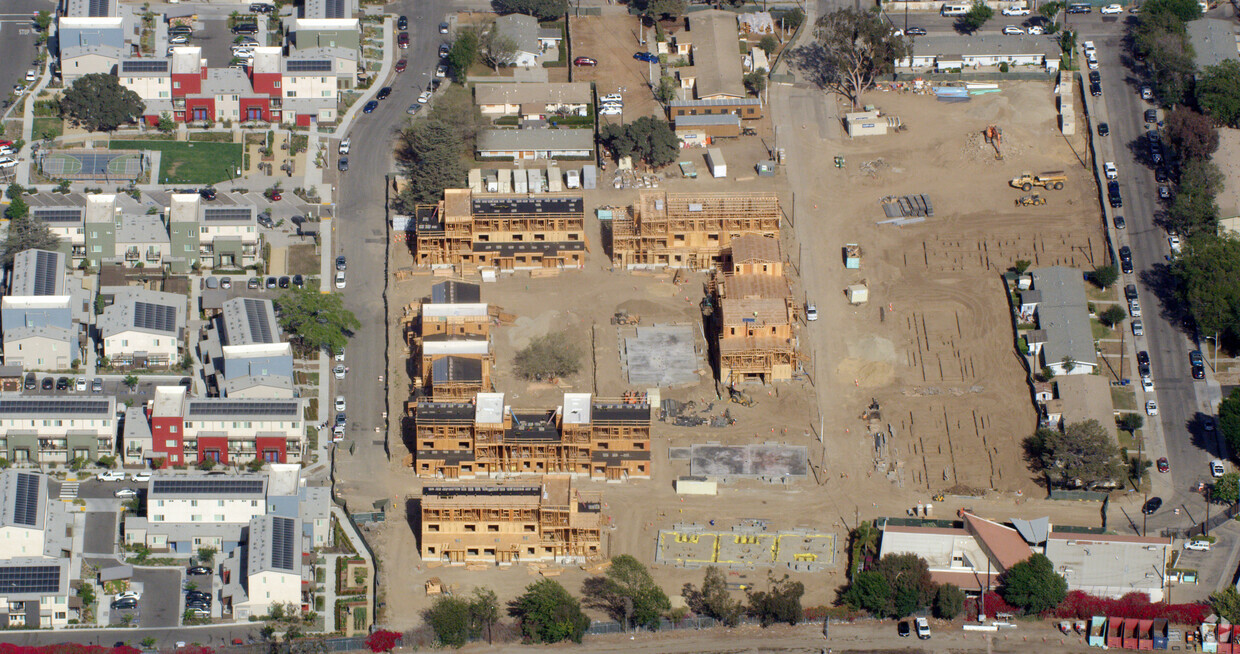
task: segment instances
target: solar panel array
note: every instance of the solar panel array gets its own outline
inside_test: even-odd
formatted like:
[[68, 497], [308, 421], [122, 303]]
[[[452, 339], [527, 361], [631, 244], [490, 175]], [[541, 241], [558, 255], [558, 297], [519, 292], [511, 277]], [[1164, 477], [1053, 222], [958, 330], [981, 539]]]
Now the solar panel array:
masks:
[[126, 60], [121, 63], [121, 74], [122, 73], [168, 72], [170, 63], [166, 60], [152, 59], [146, 60]]
[[192, 494], [196, 495], [227, 494], [258, 494], [263, 492], [264, 488], [263, 479], [217, 479], [178, 478], [174, 479], [156, 479], [152, 481], [151, 494]]
[[583, 212], [583, 197], [556, 197], [552, 198], [472, 198], [472, 213], [476, 215], [519, 214], [575, 214]]
[[299, 403], [291, 401], [278, 402], [202, 401], [191, 401], [189, 408], [189, 418], [205, 415], [235, 417], [278, 417], [295, 418], [299, 415], [300, 409]]
[[36, 255], [34, 279], [34, 296], [49, 296], [55, 294], [59, 270], [58, 262], [59, 257], [54, 253], [43, 251], [37, 251]]
[[7, 416], [22, 414], [109, 414], [109, 403], [105, 400], [83, 400], [22, 398], [20, 399], [0, 399], [0, 415]]
[[176, 328], [176, 314], [175, 307], [145, 302], [135, 301], [133, 325], [137, 328], [166, 332], [174, 332]]
[[269, 343], [274, 341], [271, 327], [266, 309], [266, 303], [252, 298], [245, 298], [243, 302], [249, 326], [251, 339], [256, 342]]
[[295, 60], [286, 60], [286, 70], [289, 72], [332, 72], [332, 64], [330, 60]]
[[293, 519], [282, 517], [274, 517], [272, 528], [272, 564], [274, 568], [282, 570], [292, 570], [296, 555], [297, 539], [294, 529], [295, 523]]
[[18, 473], [14, 500], [14, 522], [20, 525], [33, 527], [37, 525], [40, 505], [39, 498], [39, 476], [27, 473]]
[[247, 221], [253, 219], [253, 213], [251, 209], [247, 208], [239, 208], [223, 207], [221, 208], [208, 208], [204, 210], [203, 219], [207, 221]]
[[89, 0], [88, 11], [88, 17], [107, 17], [109, 13], [109, 8], [112, 0]]
[[33, 212], [36, 217], [46, 222], [80, 222], [83, 217], [83, 210], [75, 208], [34, 208]]
[[60, 587], [61, 568], [57, 565], [40, 565], [36, 566], [0, 566], [0, 587], [6, 594], [33, 593], [51, 594], [57, 592]]
[[345, 18], [345, 4], [344, 0], [325, 0], [325, 18], [334, 19]]

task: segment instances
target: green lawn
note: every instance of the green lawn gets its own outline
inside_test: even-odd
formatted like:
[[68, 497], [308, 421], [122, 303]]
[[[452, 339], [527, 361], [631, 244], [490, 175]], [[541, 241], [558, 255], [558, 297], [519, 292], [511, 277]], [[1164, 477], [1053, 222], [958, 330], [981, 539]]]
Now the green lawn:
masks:
[[57, 138], [63, 134], [63, 128], [64, 120], [58, 117], [38, 117], [34, 119], [33, 134], [34, 138]]
[[230, 173], [242, 167], [242, 145], [234, 143], [198, 142], [123, 141], [111, 141], [108, 148], [123, 150], [156, 150], [161, 152], [160, 179], [151, 181], [155, 183], [190, 184], [214, 184], [230, 179]]

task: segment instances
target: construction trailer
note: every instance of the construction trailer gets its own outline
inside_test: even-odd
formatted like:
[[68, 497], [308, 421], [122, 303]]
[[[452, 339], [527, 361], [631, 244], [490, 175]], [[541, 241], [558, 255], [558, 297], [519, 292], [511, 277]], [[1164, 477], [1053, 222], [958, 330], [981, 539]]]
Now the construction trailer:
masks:
[[719, 379], [725, 385], [754, 381], [765, 383], [790, 380], [797, 368], [798, 358], [792, 327], [796, 309], [788, 281], [784, 273], [779, 238], [756, 235], [743, 235], [732, 240], [726, 260], [728, 268], [713, 275], [709, 286], [716, 309], [711, 317], [716, 330]]
[[566, 473], [607, 481], [623, 481], [630, 478], [650, 478], [651, 463], [651, 408], [644, 394], [632, 394], [619, 398], [597, 398], [587, 393], [565, 393], [560, 407], [523, 409], [507, 406], [503, 393], [481, 393], [465, 401], [441, 402], [411, 401], [405, 408], [414, 425], [415, 473], [424, 478], [465, 479], [503, 475]]
[[[583, 266], [588, 245], [586, 241], [584, 203], [581, 195], [561, 194], [522, 195], [507, 194], [476, 196], [468, 189], [444, 189], [444, 199], [435, 205], [419, 205], [415, 212], [415, 264], [424, 267], [442, 267], [455, 266], [514, 270], [579, 268]], [[529, 181], [523, 170], [516, 178]]]
[[875, 109], [871, 111], [846, 113], [844, 118], [846, 131], [851, 138], [862, 136], [884, 135], [901, 127], [901, 119], [896, 116], [885, 116]]
[[613, 265], [630, 269], [670, 267], [704, 271], [719, 268], [721, 255], [730, 248], [733, 237], [749, 234], [777, 237], [780, 229], [782, 212], [777, 194], [769, 192], [731, 193], [670, 193], [658, 190], [641, 191], [632, 212], [613, 220], [611, 251]]
[[575, 564], [591, 562], [601, 557], [601, 494], [574, 488], [569, 476], [549, 475], [534, 481], [478, 482], [466, 484], [447, 483], [423, 487], [420, 505], [422, 559], [452, 565], [482, 564], [499, 565], [545, 562]]
[[713, 177], [718, 178], [722, 178], [727, 177], [727, 165], [720, 148], [709, 148], [705, 156], [707, 165]]

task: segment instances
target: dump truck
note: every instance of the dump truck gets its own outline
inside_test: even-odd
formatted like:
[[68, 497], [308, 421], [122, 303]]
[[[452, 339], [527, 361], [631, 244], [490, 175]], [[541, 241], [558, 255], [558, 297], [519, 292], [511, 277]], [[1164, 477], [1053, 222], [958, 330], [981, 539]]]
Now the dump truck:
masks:
[[1023, 173], [1018, 177], [1010, 180], [1010, 185], [1025, 192], [1030, 192], [1034, 186], [1046, 188], [1044, 189], [1062, 190], [1067, 179], [1065, 171], [1048, 171], [1037, 174], [1027, 172]]
[[1038, 206], [1046, 204], [1046, 199], [1037, 194], [1023, 196], [1016, 201], [1016, 206]]

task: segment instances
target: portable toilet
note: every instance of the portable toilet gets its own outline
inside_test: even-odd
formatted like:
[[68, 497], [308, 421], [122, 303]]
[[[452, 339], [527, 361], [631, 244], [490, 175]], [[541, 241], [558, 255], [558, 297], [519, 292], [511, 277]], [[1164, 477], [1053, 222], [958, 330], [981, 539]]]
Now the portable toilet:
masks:
[[1093, 616], [1090, 621], [1088, 636], [1088, 646], [1095, 647], [1101, 648], [1106, 646], [1107, 628], [1107, 619], [1102, 616]]
[[1160, 618], [1153, 621], [1152, 630], [1152, 643], [1153, 649], [1160, 650], [1164, 650], [1168, 649], [1168, 620]]
[[1138, 629], [1138, 650], [1153, 650], [1153, 619], [1140, 619]]
[[847, 298], [850, 304], [856, 305], [868, 302], [868, 289], [866, 285], [862, 284], [855, 284], [847, 287], [846, 292]]
[[1118, 649], [1122, 647], [1123, 630], [1123, 619], [1116, 617], [1108, 617], [1107, 620], [1108, 625], [1106, 641], [1106, 648], [1111, 648]]

